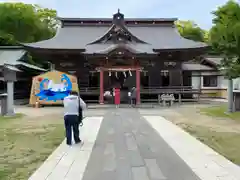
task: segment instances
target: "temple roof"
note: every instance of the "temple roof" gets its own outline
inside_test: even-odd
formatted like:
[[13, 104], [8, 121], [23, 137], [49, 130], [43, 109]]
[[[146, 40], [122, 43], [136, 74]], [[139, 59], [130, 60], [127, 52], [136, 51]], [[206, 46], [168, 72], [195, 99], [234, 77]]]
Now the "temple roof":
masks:
[[[191, 49], [196, 49], [208, 46], [205, 43], [197, 42], [190, 40], [181, 37], [174, 25], [174, 19], [124, 19], [124, 16], [121, 14], [116, 14], [113, 16], [121, 16], [122, 21], [118, 20], [114, 21], [114, 19], [91, 19], [87, 18], [83, 19], [73, 19], [75, 18], [62, 19], [62, 27], [58, 31], [56, 35], [52, 39], [41, 41], [40, 42], [23, 44], [25, 47], [45, 49], [62, 50], [78, 50], [87, 53], [97, 53], [107, 51], [107, 49], [119, 43], [113, 41], [108, 39], [112, 36], [113, 31], [112, 30], [114, 25], [122, 30], [122, 34], [128, 38], [124, 43], [127, 45], [125, 46], [130, 48], [139, 53], [147, 53], [152, 54], [159, 50], [168, 50]], [[120, 42], [121, 44], [124, 42]]]
[[182, 64], [182, 69], [186, 71], [211, 71], [216, 70], [208, 66], [200, 64], [201, 63], [193, 63], [189, 62], [185, 62], [183, 63]]
[[[173, 22], [173, 23], [179, 19], [175, 18], [126, 18], [124, 19], [127, 25], [128, 24], [134, 24], [153, 23], [151, 22], [159, 23], [168, 22], [166, 23]], [[66, 24], [74, 22], [84, 22], [92, 23], [94, 22], [98, 24], [98, 22], [101, 22], [105, 24], [112, 24], [112, 18], [66, 18], [58, 17], [58, 21], [59, 19], [62, 23]]]
[[213, 57], [215, 56], [211, 57], [204, 57], [203, 60], [204, 60], [211, 63], [215, 65], [220, 65], [223, 58], [224, 57], [218, 56]]
[[23, 59], [27, 52], [24, 50], [19, 48], [22, 48], [20, 47], [0, 47], [0, 70], [1, 68], [1, 67], [5, 67], [9, 69], [11, 69], [17, 71], [18, 67], [21, 66], [31, 69], [34, 69], [40, 71], [47, 71], [44, 69], [31, 64], [21, 61]]

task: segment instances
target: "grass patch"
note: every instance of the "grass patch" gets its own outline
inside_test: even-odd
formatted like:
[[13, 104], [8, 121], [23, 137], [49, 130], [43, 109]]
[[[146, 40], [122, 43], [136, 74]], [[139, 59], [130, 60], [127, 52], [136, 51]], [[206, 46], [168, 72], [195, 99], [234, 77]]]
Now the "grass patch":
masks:
[[24, 117], [24, 114], [20, 113], [17, 113], [13, 116], [0, 116], [0, 121], [6, 120], [17, 119]]
[[4, 117], [0, 118], [0, 180], [8, 180], [12, 179], [17, 180], [27, 179], [41, 164], [51, 153], [62, 141], [64, 137], [64, 128], [61, 120], [42, 118], [44, 119], [27, 119], [20, 115], [13, 117]]
[[239, 152], [240, 146], [240, 133], [228, 132], [218, 132], [214, 131], [209, 128], [200, 126], [185, 126], [187, 125], [181, 127], [199, 140], [213, 149], [217, 152], [225, 157], [234, 163], [238, 165], [240, 165], [240, 150]]
[[240, 112], [226, 113], [227, 111], [227, 106], [212, 106], [214, 107], [201, 108], [200, 111], [205, 114], [209, 116], [216, 117], [225, 118], [229, 118], [233, 120], [239, 120], [240, 122]]

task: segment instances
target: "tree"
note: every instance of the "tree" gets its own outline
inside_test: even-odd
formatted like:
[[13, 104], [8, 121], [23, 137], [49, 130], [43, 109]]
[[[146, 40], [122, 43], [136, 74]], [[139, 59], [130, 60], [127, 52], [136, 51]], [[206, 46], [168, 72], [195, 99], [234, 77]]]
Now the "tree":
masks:
[[201, 42], [205, 42], [206, 34], [207, 32], [199, 27], [198, 25], [191, 21], [180, 21], [180, 20], [175, 23], [181, 36], [185, 37], [184, 38], [192, 40]]
[[14, 36], [10, 34], [8, 34], [0, 30], [0, 47], [1, 45], [8, 46], [17, 45], [17, 41], [16, 41]]
[[35, 6], [37, 16], [41, 22], [39, 25], [39, 30], [43, 29], [42, 30], [43, 35], [39, 38], [48, 39], [54, 36], [59, 25], [59, 21], [56, 19], [57, 15], [57, 14], [56, 10], [49, 9], [47, 8], [43, 8], [37, 5], [34, 5], [34, 8]]
[[20, 3], [0, 3], [0, 45], [15, 45], [19, 42], [34, 42], [51, 38], [55, 34], [57, 25], [56, 16], [56, 11], [35, 5]]
[[233, 86], [232, 79], [236, 78], [240, 76], [240, 6], [236, 1], [230, 0], [224, 5], [220, 7], [215, 11], [213, 13], [214, 17], [213, 22], [213, 26], [210, 31], [209, 38], [213, 49], [224, 57], [221, 63], [221, 67], [224, 71], [225, 75], [229, 80], [228, 89], [228, 93], [229, 111], [232, 112], [233, 110]]

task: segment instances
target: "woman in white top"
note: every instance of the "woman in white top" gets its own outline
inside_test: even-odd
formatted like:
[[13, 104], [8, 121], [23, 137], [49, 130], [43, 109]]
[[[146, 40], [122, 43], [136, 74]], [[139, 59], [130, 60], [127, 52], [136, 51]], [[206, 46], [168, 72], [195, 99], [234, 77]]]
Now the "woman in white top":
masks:
[[130, 90], [128, 93], [128, 102], [130, 106], [132, 105], [131, 94]]

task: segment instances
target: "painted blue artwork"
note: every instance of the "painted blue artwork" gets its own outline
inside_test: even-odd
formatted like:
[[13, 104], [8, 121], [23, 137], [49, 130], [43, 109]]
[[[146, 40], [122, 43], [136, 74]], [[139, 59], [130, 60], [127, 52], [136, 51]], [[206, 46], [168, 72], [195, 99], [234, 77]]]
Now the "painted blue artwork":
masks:
[[[38, 96], [40, 100], [53, 101], [55, 102], [59, 100], [63, 100], [64, 98], [64, 97], [68, 96], [70, 92], [72, 89], [72, 83], [69, 78], [66, 74], [62, 74], [61, 77], [61, 83], [59, 84], [55, 84], [53, 81], [46, 78], [41, 81], [39, 87], [40, 92], [35, 95]], [[47, 88], [44, 87], [44, 84], [47, 84]]]

